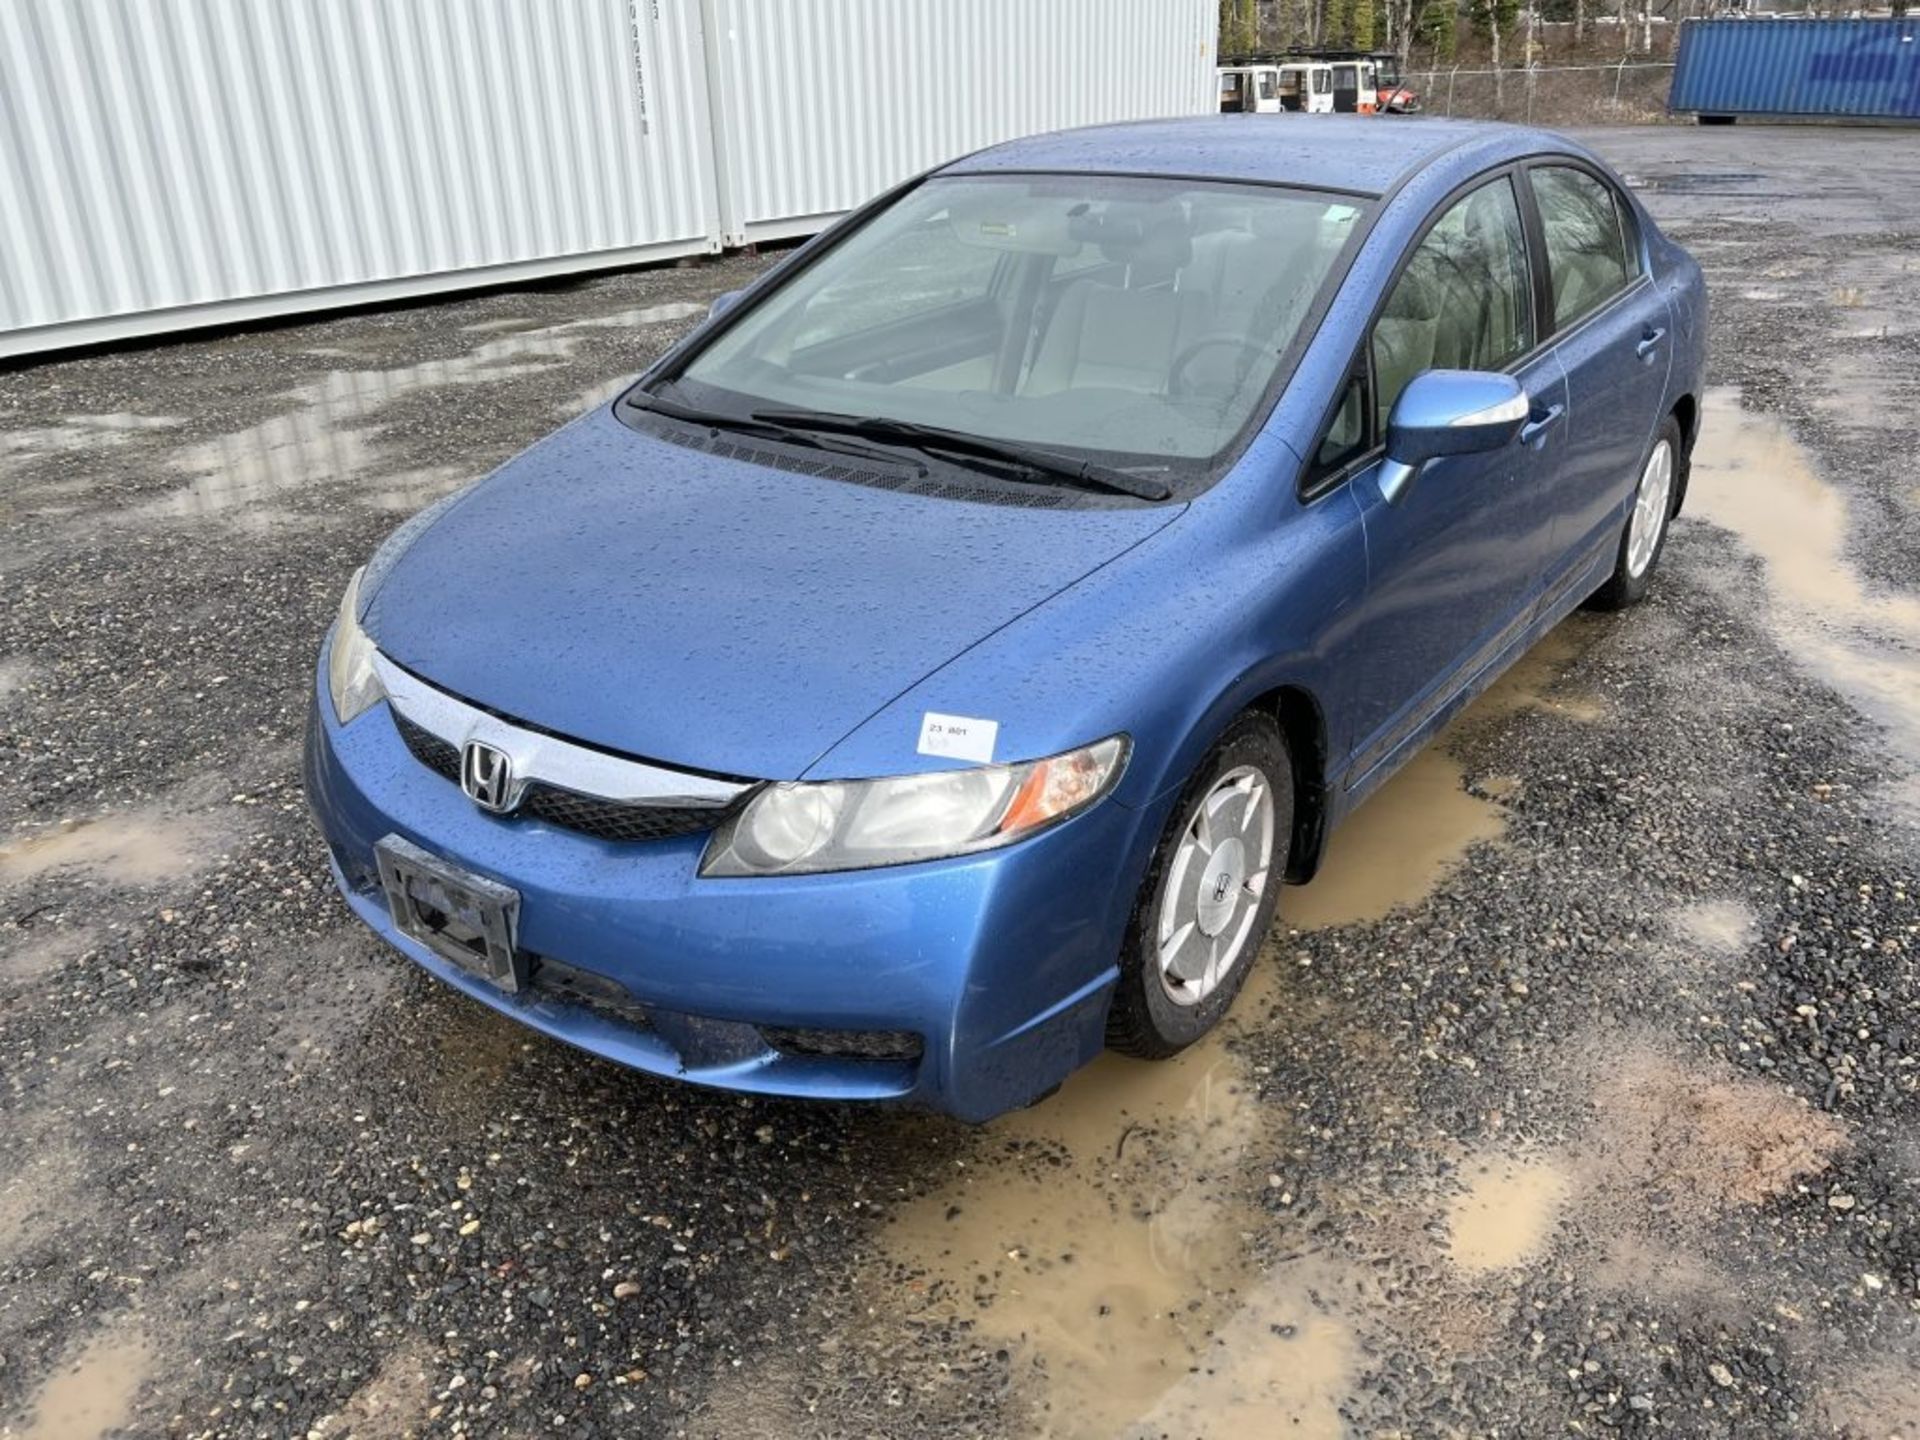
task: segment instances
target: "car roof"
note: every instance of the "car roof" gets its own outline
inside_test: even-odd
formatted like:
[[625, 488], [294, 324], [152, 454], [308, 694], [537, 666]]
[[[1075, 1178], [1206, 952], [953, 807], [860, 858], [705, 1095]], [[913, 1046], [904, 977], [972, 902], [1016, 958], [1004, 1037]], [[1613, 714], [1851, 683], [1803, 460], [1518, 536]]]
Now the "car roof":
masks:
[[1223, 115], [1102, 125], [1032, 136], [993, 146], [958, 160], [940, 172], [1049, 171], [1162, 175], [1291, 185], [1378, 196], [1444, 153], [1457, 150], [1483, 151], [1486, 163], [1538, 151], [1564, 152], [1571, 148], [1557, 136], [1520, 126], [1449, 119], [1344, 115], [1261, 117]]

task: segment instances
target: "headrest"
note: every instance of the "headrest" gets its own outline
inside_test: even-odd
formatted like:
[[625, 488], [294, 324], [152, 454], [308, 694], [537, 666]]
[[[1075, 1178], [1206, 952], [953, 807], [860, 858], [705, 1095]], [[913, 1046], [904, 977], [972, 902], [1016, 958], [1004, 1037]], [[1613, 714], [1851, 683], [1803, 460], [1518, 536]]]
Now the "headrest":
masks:
[[1431, 322], [1438, 318], [1440, 297], [1430, 254], [1417, 251], [1397, 282], [1382, 312], [1382, 319], [1406, 321]]
[[1114, 203], [1098, 213], [1087, 211], [1073, 217], [1073, 231], [1080, 239], [1097, 245], [1107, 261], [1170, 271], [1189, 264], [1192, 256], [1191, 226], [1176, 206]]

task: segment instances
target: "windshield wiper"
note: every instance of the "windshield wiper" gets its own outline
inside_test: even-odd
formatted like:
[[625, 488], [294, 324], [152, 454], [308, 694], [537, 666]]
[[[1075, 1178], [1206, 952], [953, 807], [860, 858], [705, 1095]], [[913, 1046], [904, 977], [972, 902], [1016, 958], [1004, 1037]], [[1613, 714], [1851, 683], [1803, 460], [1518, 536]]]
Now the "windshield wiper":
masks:
[[803, 410], [755, 410], [750, 417], [755, 421], [788, 429], [852, 435], [885, 443], [898, 443], [933, 452], [945, 452], [997, 462], [1077, 486], [1119, 493], [1150, 501], [1166, 501], [1173, 492], [1165, 482], [1042, 449], [987, 438], [963, 431], [902, 420]]
[[648, 390], [636, 390], [628, 396], [627, 403], [667, 418], [715, 430], [746, 434], [826, 451], [910, 466], [925, 474], [925, 468], [879, 446], [829, 440], [820, 434], [759, 416], [739, 417], [686, 404]]

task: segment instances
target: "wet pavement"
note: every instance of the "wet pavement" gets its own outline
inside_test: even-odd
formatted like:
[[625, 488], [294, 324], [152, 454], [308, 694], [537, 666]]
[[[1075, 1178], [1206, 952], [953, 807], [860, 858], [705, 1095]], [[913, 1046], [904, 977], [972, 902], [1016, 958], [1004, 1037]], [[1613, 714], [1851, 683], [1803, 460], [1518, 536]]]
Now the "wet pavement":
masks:
[[1599, 131], [1590, 136], [1706, 265], [1713, 292], [1713, 380], [1687, 508], [1649, 603], [1623, 617], [1573, 616], [1352, 819], [1314, 884], [1284, 897], [1279, 926], [1223, 1033], [1161, 1066], [1107, 1057], [1036, 1108], [972, 1130], [926, 1116], [732, 1099], [650, 1081], [561, 1049], [449, 994], [361, 937], [331, 894], [298, 794], [297, 745], [313, 652], [347, 573], [394, 523], [610, 393], [762, 262], [748, 257], [64, 361], [0, 376], [0, 1353], [0, 1436], [768, 1435], [1355, 1436], [1621, 1434], [1920, 1437], [1920, 492], [1920, 151], [1903, 132], [1739, 127]]

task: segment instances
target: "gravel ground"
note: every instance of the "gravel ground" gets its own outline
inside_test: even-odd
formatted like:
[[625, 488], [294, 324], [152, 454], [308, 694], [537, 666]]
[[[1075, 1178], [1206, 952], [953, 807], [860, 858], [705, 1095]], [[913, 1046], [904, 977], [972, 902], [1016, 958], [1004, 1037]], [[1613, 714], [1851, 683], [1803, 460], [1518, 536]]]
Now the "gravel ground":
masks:
[[737, 1100], [639, 1078], [545, 1042], [443, 990], [361, 936], [333, 895], [297, 789], [297, 746], [313, 651], [348, 572], [400, 515], [495, 464], [633, 372], [763, 262], [749, 257], [51, 363], [0, 378], [0, 1419], [0, 1436], [1233, 1434], [1920, 1436], [1920, 598], [1920, 494], [1906, 458], [1920, 438], [1920, 154], [1902, 132], [1740, 128], [1593, 132], [1710, 273], [1715, 384], [1691, 499], [1649, 603], [1624, 617], [1576, 616], [1353, 820], [1319, 882], [1295, 896], [1227, 1035], [1163, 1067], [1104, 1060], [1037, 1109], [970, 1131], [927, 1116]]

